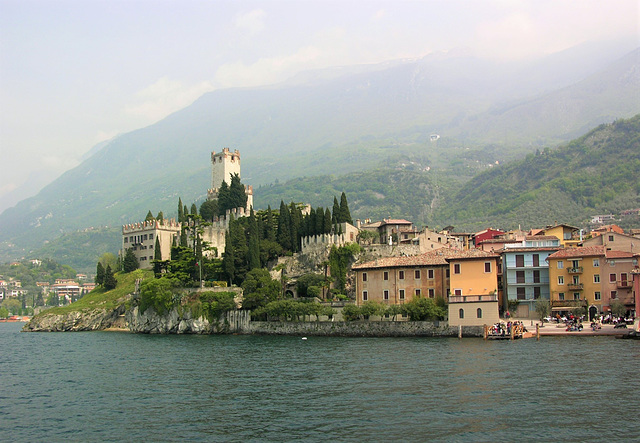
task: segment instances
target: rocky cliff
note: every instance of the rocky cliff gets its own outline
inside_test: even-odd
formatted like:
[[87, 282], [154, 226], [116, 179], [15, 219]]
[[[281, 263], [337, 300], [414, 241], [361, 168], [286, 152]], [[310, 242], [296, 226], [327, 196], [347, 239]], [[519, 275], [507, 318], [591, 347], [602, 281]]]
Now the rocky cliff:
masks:
[[49, 314], [45, 312], [41, 315], [35, 316], [28, 324], [24, 326], [23, 331], [42, 332], [88, 331], [103, 330], [113, 328], [121, 329], [125, 328], [125, 305], [123, 304], [112, 310], [100, 309], [89, 309], [78, 311], [74, 311], [62, 314]]

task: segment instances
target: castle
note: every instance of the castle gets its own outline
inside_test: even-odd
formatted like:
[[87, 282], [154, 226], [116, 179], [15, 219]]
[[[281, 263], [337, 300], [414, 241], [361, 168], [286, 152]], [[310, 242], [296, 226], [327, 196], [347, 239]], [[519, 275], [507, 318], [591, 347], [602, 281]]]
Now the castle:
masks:
[[[169, 220], [154, 220], [122, 225], [122, 247], [120, 253], [123, 258], [128, 248], [132, 249], [142, 269], [150, 269], [155, 256], [156, 241], [158, 242], [161, 260], [169, 260], [171, 256], [171, 248], [174, 243], [178, 243], [184, 224], [173, 219]], [[225, 235], [229, 225], [230, 214], [237, 218], [247, 216], [253, 204], [253, 190], [251, 186], [246, 186], [247, 202], [246, 208], [235, 208], [226, 212], [225, 216], [216, 218], [209, 226], [205, 226], [202, 235], [202, 240], [208, 244], [210, 249], [204, 253], [209, 256], [219, 256], [225, 247]], [[207, 192], [208, 200], [217, 199], [220, 187], [224, 181], [230, 186], [232, 174], [240, 174], [240, 153], [237, 149], [232, 152], [226, 147], [220, 153], [211, 152], [212, 172], [211, 188]]]

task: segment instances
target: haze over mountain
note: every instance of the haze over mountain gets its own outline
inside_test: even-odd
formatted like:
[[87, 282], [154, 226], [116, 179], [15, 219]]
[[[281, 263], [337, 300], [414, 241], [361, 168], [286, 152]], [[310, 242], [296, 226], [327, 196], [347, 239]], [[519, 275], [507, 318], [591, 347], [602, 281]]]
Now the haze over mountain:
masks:
[[[5, 253], [14, 256], [27, 249], [36, 248], [63, 233], [92, 226], [116, 226], [142, 218], [149, 208], [172, 216], [179, 195], [186, 203], [203, 199], [210, 184], [209, 152], [224, 147], [241, 150], [243, 183], [257, 186], [296, 177], [365, 170], [403, 155], [420, 155], [432, 158], [431, 172], [456, 160], [454, 146], [477, 151], [485, 164], [516, 158], [539, 147], [554, 146], [588, 127], [640, 112], [639, 50], [624, 55], [619, 47], [597, 45], [589, 48], [583, 46], [527, 64], [487, 61], [465, 54], [437, 54], [420, 59], [310, 73], [283, 84], [259, 88], [221, 90], [207, 93], [190, 106], [153, 125], [116, 137], [77, 167], [64, 174], [37, 194], [0, 214], [0, 237]], [[434, 131], [442, 137], [436, 144], [428, 140]]]

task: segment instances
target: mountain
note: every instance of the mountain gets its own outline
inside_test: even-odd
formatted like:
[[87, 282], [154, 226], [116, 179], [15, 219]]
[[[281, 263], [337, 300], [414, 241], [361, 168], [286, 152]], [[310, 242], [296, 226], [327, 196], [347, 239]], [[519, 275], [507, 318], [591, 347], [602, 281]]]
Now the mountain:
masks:
[[[68, 171], [36, 195], [0, 213], [0, 258], [20, 256], [67, 232], [98, 226], [116, 226], [143, 218], [149, 208], [172, 217], [179, 195], [187, 203], [204, 199], [210, 181], [209, 152], [226, 146], [241, 149], [243, 182], [256, 187], [296, 177], [364, 171], [407, 155], [427, 157], [423, 163], [443, 170], [458, 161], [455, 153], [462, 149], [476, 154], [488, 163], [503, 162], [532, 151], [537, 146], [554, 145], [592, 122], [601, 123], [640, 112], [640, 101], [633, 104], [631, 99], [640, 89], [637, 52], [609, 64], [621, 48], [603, 47], [592, 53], [584, 47], [528, 64], [504, 63], [482, 60], [467, 54], [436, 54], [417, 60], [396, 61], [379, 65], [340, 69], [305, 75], [283, 84], [260, 88], [220, 90], [208, 93], [189, 106], [150, 126], [116, 137], [73, 170]], [[580, 105], [567, 106], [561, 123], [548, 130], [539, 128], [535, 113], [545, 111], [545, 103], [567, 103], [567, 87], [571, 103], [588, 104], [588, 115]], [[511, 110], [527, 109], [529, 126], [518, 124], [523, 112], [506, 111], [505, 102]], [[595, 99], [580, 96], [594, 94], [598, 83], [607, 89]], [[437, 130], [443, 138], [431, 143], [429, 135]], [[495, 122], [485, 137], [486, 120]], [[562, 73], [553, 81], [549, 80], [554, 70]], [[567, 65], [568, 57], [579, 69]], [[525, 108], [535, 102], [537, 107]]]
[[557, 149], [546, 149], [528, 155], [525, 159], [500, 166], [479, 174], [452, 195], [436, 216], [441, 220], [448, 220], [450, 224], [459, 225], [472, 229], [489, 225], [510, 228], [519, 226], [544, 226], [558, 220], [569, 224], [583, 225], [595, 214], [619, 212], [640, 207], [640, 115], [631, 118], [601, 125], [583, 136]]

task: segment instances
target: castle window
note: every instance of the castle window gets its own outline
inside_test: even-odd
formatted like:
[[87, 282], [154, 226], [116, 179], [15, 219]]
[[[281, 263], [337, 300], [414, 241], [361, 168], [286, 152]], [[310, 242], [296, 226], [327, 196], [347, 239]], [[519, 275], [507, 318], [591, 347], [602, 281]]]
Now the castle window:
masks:
[[389, 292], [388, 290], [384, 290], [383, 293], [383, 299], [385, 300], [389, 300]]
[[461, 307], [459, 310], [459, 317], [460, 319], [464, 319], [464, 311]]
[[146, 234], [144, 234], [144, 236], [143, 240], [147, 240], [148, 239], [148, 235]]
[[154, 238], [154, 234], [152, 233], [150, 234], [149, 235], [149, 239], [153, 239]]
[[481, 308], [477, 308], [477, 318], [482, 318], [482, 310]]
[[363, 282], [367, 281], [367, 273], [365, 272], [363, 272], [362, 276], [362, 280]]
[[126, 236], [124, 239], [124, 243], [128, 243], [128, 239]]
[[399, 292], [399, 298], [400, 300], [404, 300], [405, 298], [405, 291], [404, 289], [400, 289]]
[[363, 301], [367, 301], [368, 299], [368, 291], [363, 291], [362, 294], [362, 299]]

